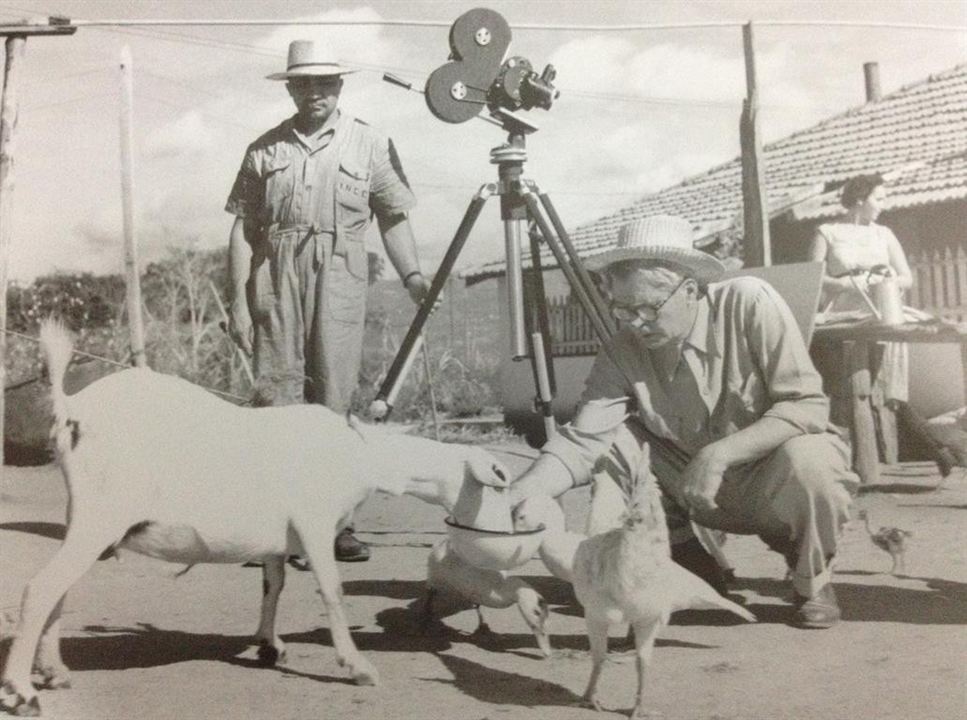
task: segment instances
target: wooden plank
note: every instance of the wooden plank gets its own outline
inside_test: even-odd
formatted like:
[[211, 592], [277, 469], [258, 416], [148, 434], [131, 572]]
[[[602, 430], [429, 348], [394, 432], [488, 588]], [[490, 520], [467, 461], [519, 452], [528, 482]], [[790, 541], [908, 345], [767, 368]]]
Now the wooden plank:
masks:
[[844, 358], [850, 380], [851, 402], [851, 425], [850, 429], [853, 457], [853, 466], [863, 484], [875, 484], [879, 482], [879, 464], [874, 420], [870, 404], [871, 385], [869, 365], [869, 348], [866, 342], [845, 342], [843, 346]]

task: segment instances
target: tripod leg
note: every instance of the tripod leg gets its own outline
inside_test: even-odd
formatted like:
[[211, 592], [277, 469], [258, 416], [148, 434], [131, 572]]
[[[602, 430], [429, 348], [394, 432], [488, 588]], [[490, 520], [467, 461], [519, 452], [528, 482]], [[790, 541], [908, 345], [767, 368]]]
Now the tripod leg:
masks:
[[444, 257], [434, 277], [430, 288], [406, 334], [402, 343], [370, 408], [372, 414], [379, 420], [385, 419], [391, 411], [395, 398], [415, 355], [422, 331], [447, 280], [485, 203], [496, 191], [495, 184], [485, 184], [472, 199]]
[[[540, 234], [536, 227], [532, 226], [529, 235], [532, 265], [530, 288], [531, 292], [528, 301], [528, 306], [534, 308], [536, 312], [538, 329], [545, 350], [544, 363], [547, 369], [547, 374], [551, 395], [556, 394], [557, 389], [551, 350], [552, 344], [546, 297], [546, 291], [543, 280], [543, 271], [539, 246]], [[538, 380], [535, 365], [535, 381]], [[535, 353], [533, 360], [538, 360]]]
[[[545, 241], [551, 249], [559, 266], [585, 312], [591, 321], [594, 329], [604, 349], [617, 367], [622, 368], [615, 355], [613, 345], [611, 340], [613, 332], [599, 308], [591, 299], [591, 293], [598, 293], [594, 285], [585, 285], [574, 270], [543, 215], [536, 196], [532, 193], [526, 191], [524, 198], [531, 216], [537, 224]], [[603, 308], [603, 300], [599, 303]]]
[[560, 241], [566, 252], [577, 275], [589, 290], [589, 296], [613, 334], [615, 330], [608, 309], [596, 288], [571, 241], [564, 226], [553, 205], [549, 196], [545, 193], [539, 193], [539, 197]]
[[545, 440], [550, 440], [556, 436], [557, 432], [553, 410], [553, 396], [548, 375], [548, 369], [547, 358], [541, 334], [536, 332], [531, 335], [533, 356], [532, 360], [536, 377], [536, 383], [538, 390], [538, 403], [543, 418], [545, 433]]

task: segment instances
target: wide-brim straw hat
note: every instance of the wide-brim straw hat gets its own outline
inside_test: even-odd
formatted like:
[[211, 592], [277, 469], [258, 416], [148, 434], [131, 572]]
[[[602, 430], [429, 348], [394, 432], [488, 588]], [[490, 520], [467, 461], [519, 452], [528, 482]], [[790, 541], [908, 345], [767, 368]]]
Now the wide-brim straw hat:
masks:
[[621, 227], [615, 244], [612, 248], [585, 259], [587, 269], [599, 272], [616, 263], [627, 260], [642, 259], [661, 260], [681, 267], [691, 276], [702, 283], [715, 282], [725, 273], [725, 266], [715, 257], [700, 250], [695, 249], [691, 224], [682, 218], [665, 215], [654, 215], [632, 221]]
[[271, 80], [286, 80], [302, 77], [324, 77], [339, 76], [355, 72], [355, 70], [344, 67], [337, 62], [324, 57], [321, 49], [317, 47], [315, 41], [297, 40], [290, 43], [288, 51], [287, 68], [285, 72], [274, 73], [265, 77]]

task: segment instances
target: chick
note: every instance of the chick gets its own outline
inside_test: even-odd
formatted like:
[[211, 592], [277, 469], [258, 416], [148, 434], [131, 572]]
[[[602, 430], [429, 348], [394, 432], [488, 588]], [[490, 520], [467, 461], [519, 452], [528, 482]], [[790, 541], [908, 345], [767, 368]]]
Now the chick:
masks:
[[893, 561], [890, 573], [896, 575], [898, 571], [905, 573], [905, 556], [907, 539], [913, 536], [913, 532], [894, 527], [881, 527], [874, 533], [871, 527], [867, 510], [861, 510], [858, 514], [859, 519], [863, 520], [866, 530], [874, 544], [890, 554]]
[[427, 564], [427, 580], [423, 611], [425, 625], [434, 619], [433, 604], [436, 597], [440, 592], [451, 592], [476, 606], [479, 624], [476, 633], [489, 631], [479, 607], [506, 608], [516, 604], [525, 622], [531, 630], [543, 655], [548, 658], [551, 654], [551, 647], [546, 627], [549, 611], [544, 598], [520, 578], [506, 576], [501, 572], [471, 566], [456, 555], [451, 549], [447, 540], [443, 540], [434, 547], [429, 556]]
[[722, 597], [709, 585], [671, 560], [667, 528], [658, 490], [654, 483], [647, 483], [633, 502], [621, 527], [591, 537], [578, 545], [573, 564], [573, 583], [576, 595], [584, 608], [593, 664], [584, 700], [596, 709], [601, 709], [597, 688], [607, 651], [608, 628], [612, 624], [629, 622], [634, 630], [638, 678], [637, 699], [630, 717], [646, 717], [646, 676], [657, 634], [666, 625], [673, 611], [691, 608], [725, 609], [750, 622], [755, 622], [755, 616], [740, 606]]

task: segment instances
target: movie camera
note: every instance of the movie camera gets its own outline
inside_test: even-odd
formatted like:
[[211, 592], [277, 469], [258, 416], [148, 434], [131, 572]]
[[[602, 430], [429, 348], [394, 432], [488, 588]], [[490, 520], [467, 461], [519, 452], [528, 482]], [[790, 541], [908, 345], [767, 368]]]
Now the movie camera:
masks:
[[[613, 355], [611, 339], [614, 329], [609, 311], [579, 258], [549, 197], [532, 181], [523, 177], [526, 148], [525, 136], [538, 128], [516, 111], [538, 108], [549, 110], [559, 93], [553, 84], [557, 71], [549, 64], [539, 75], [527, 59], [518, 55], [505, 59], [511, 40], [511, 30], [505, 19], [493, 10], [478, 8], [461, 15], [449, 29], [450, 60], [430, 74], [423, 93], [432, 115], [454, 125], [474, 118], [487, 106], [491, 118], [481, 118], [499, 125], [508, 133], [508, 142], [490, 150], [490, 163], [498, 165], [498, 183], [484, 183], [470, 203], [425, 297], [371, 406], [371, 415], [382, 420], [390, 413], [402, 383], [422, 343], [423, 328], [486, 201], [494, 195], [499, 196], [504, 230], [511, 354], [514, 360], [531, 358], [538, 393], [534, 406], [542, 413], [548, 438], [555, 432], [551, 406], [555, 384], [550, 349], [550, 332], [543, 282], [540, 241], [549, 248], [607, 352]], [[523, 272], [522, 237], [529, 236], [531, 267], [526, 285]], [[411, 89], [408, 83], [384, 74], [386, 81]]]
[[454, 22], [449, 35], [450, 61], [432, 72], [425, 85], [425, 99], [430, 110], [437, 118], [450, 123], [462, 123], [474, 117], [486, 106], [499, 119], [501, 111], [529, 110], [536, 107], [548, 110], [559, 93], [552, 84], [557, 72], [548, 64], [539, 76], [527, 58], [516, 56], [503, 60], [511, 40], [511, 31], [506, 19], [492, 10], [478, 8], [465, 13]]

